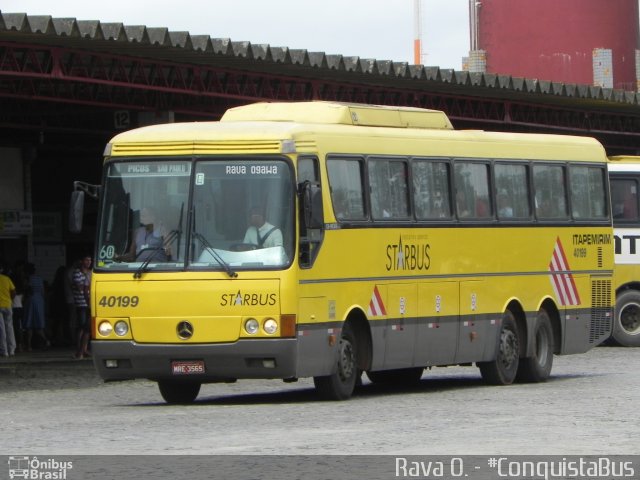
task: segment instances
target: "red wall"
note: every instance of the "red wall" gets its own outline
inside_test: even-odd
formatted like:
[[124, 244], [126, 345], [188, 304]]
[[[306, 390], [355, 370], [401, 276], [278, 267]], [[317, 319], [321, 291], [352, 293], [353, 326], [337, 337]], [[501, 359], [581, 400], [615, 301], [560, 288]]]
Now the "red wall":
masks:
[[607, 48], [613, 50], [613, 87], [635, 90], [636, 84], [635, 61], [635, 49], [639, 47], [638, 0], [480, 0], [479, 48], [486, 50], [487, 72], [570, 83], [593, 84], [593, 63], [592, 52], [594, 48]]

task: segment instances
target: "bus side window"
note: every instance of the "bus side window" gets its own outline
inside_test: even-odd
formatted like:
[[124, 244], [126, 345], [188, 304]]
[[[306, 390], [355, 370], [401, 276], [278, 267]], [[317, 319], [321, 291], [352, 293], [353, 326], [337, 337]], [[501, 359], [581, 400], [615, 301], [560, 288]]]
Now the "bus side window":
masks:
[[406, 219], [409, 215], [408, 188], [407, 182], [408, 176], [407, 164], [404, 160], [394, 159], [370, 158], [368, 166], [371, 206], [371, 213], [374, 220], [399, 219]]
[[414, 207], [417, 220], [430, 219], [447, 219], [451, 217], [450, 193], [450, 184], [449, 163], [435, 160], [415, 159], [412, 162], [413, 195]]
[[489, 196], [489, 165], [486, 163], [457, 161], [454, 167], [454, 179], [456, 192], [457, 212], [459, 218], [469, 218], [484, 219], [492, 217], [492, 213], [491, 204]]
[[612, 208], [614, 219], [621, 219], [627, 221], [638, 220], [638, 187], [636, 179], [624, 178], [611, 178]]
[[[323, 237], [323, 233], [322, 229], [308, 228], [304, 218], [304, 213], [300, 207], [299, 223], [300, 227], [299, 237], [300, 235], [299, 262], [300, 266], [308, 268], [312, 265], [318, 253]], [[308, 182], [315, 184], [320, 184], [320, 179], [318, 165], [318, 159], [314, 157], [304, 157], [298, 159], [297, 170], [297, 182], [299, 187]], [[321, 190], [316, 191], [312, 200], [314, 208], [321, 212], [322, 205]], [[299, 206], [302, 207], [302, 201]]]
[[608, 213], [606, 209], [606, 173], [603, 168], [597, 167], [578, 165], [574, 165], [570, 167], [570, 184], [572, 213], [575, 219], [603, 219], [608, 217]]
[[534, 165], [533, 170], [533, 178], [535, 194], [535, 209], [537, 218], [543, 220], [551, 220], [564, 219], [568, 217], [566, 189], [565, 182], [565, 167], [558, 165]]
[[525, 219], [530, 218], [529, 191], [529, 183], [528, 166], [523, 164], [517, 164], [495, 163], [494, 171], [496, 186], [496, 205], [498, 218], [502, 220], [512, 219]]
[[328, 158], [327, 165], [332, 202], [335, 216], [338, 221], [343, 220], [366, 220], [365, 213], [363, 187], [363, 166], [361, 157], [350, 158]]

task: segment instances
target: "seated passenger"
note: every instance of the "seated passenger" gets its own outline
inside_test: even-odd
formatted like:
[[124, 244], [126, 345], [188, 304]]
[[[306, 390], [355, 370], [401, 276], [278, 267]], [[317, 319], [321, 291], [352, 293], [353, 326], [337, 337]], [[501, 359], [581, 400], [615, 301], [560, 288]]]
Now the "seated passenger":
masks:
[[508, 195], [504, 192], [502, 192], [497, 196], [498, 212], [500, 218], [509, 218], [514, 216], [513, 208], [509, 205], [508, 200]]
[[631, 194], [627, 194], [624, 199], [623, 214], [623, 218], [628, 219], [634, 219], [638, 217], [637, 199], [635, 195]]

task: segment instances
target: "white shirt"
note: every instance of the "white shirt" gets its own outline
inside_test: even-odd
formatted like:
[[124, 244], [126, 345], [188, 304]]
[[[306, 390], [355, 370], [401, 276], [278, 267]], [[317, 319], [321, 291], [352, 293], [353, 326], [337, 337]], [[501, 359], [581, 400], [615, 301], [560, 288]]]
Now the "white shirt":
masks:
[[[244, 238], [243, 243], [256, 245], [260, 248], [269, 248], [283, 245], [283, 240], [281, 231], [277, 228], [267, 222], [265, 222], [259, 229], [253, 226], [248, 228]], [[258, 234], [262, 240], [263, 238], [262, 246], [259, 241]]]

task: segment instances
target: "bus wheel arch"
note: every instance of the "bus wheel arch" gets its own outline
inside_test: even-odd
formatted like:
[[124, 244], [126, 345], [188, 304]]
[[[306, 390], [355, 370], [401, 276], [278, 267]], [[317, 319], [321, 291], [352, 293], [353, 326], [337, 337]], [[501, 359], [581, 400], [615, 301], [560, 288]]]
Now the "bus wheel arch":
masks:
[[355, 334], [358, 343], [357, 360], [358, 367], [360, 371], [365, 371], [370, 369], [372, 363], [373, 347], [371, 329], [369, 322], [364, 312], [360, 308], [355, 308], [350, 311], [346, 318], [345, 323], [349, 323]]
[[361, 372], [358, 367], [358, 337], [351, 322], [345, 321], [342, 327], [339, 338], [337, 339], [334, 371], [330, 374], [325, 376], [317, 376], [313, 378], [315, 387], [321, 398], [328, 400], [345, 400], [351, 397]]
[[562, 330], [560, 313], [554, 301], [547, 297], [539, 307], [538, 312], [543, 310], [548, 314], [551, 325], [551, 329], [553, 334], [553, 346], [554, 344], [553, 353], [556, 354], [560, 354], [562, 347], [563, 330]]
[[372, 355], [372, 342], [370, 326], [366, 316], [362, 310], [354, 307], [346, 316], [338, 339], [335, 370], [332, 374], [326, 376], [314, 377], [314, 384], [320, 396], [325, 399], [332, 400], [345, 400], [351, 397], [356, 386], [360, 384], [361, 372], [371, 367]]

